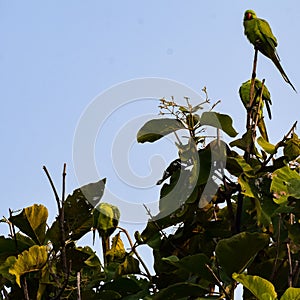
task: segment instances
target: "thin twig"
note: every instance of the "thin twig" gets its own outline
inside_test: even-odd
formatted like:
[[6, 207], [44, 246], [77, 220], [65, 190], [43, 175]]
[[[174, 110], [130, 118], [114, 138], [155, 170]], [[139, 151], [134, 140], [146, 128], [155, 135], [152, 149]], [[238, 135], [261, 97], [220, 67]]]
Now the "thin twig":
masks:
[[227, 183], [225, 177], [223, 177], [223, 183], [225, 190], [225, 198], [227, 206], [229, 219], [231, 220], [231, 231], [234, 233], [232, 234], [236, 233], [236, 225], [234, 213], [232, 203], [231, 201], [232, 193], [233, 192], [231, 186], [230, 188], [230, 184]]
[[67, 273], [67, 276], [65, 280], [61, 289], [57, 295], [50, 299], [51, 300], [59, 300], [61, 296], [65, 290], [67, 286], [69, 281], [69, 277], [71, 272], [71, 268], [72, 264], [70, 259], [69, 264], [69, 269]]
[[258, 173], [267, 165], [274, 156], [276, 153], [277, 155], [277, 149], [282, 146], [283, 146], [288, 137], [295, 129], [298, 121], [296, 121], [292, 126], [291, 128], [286, 135], [285, 134], [281, 141], [278, 142], [275, 146], [275, 150], [273, 154], [272, 154], [263, 162], [261, 168], [256, 172]]
[[208, 264], [205, 264], [206, 267], [210, 272], [216, 281], [217, 281], [218, 285], [223, 292], [225, 296], [225, 297], [227, 300], [231, 300], [230, 296], [227, 293], [219, 278], [217, 276], [212, 269]]
[[131, 239], [127, 230], [123, 228], [118, 226], [117, 228], [121, 230], [126, 236], [128, 240], [131, 247], [131, 251], [135, 254], [138, 260], [139, 260], [143, 267], [145, 271], [150, 282], [152, 281], [152, 277], [151, 274], [143, 260], [140, 256], [136, 250], [136, 248], [133, 243]]
[[[150, 210], [149, 210], [145, 204], [143, 204], [144, 207], [146, 211], [150, 218], [151, 222], [153, 222], [153, 223], [157, 228], [164, 238], [167, 240], [168, 238], [167, 236], [156, 221], [152, 215]], [[184, 253], [181, 248], [178, 248], [180, 247], [174, 245], [171, 241], [169, 241], [170, 244], [175, 250], [179, 251], [180, 254], [184, 255]]]
[[151, 213], [151, 212], [145, 204], [143, 204], [144, 207], [151, 220], [151, 222], [153, 222], [157, 228], [161, 233], [166, 240], [167, 238], [167, 236], [166, 235], [154, 219], [154, 218]]
[[60, 232], [61, 250], [62, 264], [64, 275], [65, 273], [65, 277], [67, 277], [68, 271], [67, 261], [66, 252], [66, 245], [65, 240], [66, 242], [65, 233], [65, 225], [64, 227], [65, 221], [64, 208], [65, 188], [65, 183], [66, 169], [66, 165], [65, 163], [63, 167], [62, 180], [62, 199], [59, 211], [59, 224]]
[[260, 108], [261, 110], [263, 103], [262, 105], [263, 100], [262, 96], [263, 94], [265, 79], [262, 80], [262, 85], [259, 97], [259, 101], [256, 113], [256, 117], [254, 121], [254, 130], [256, 130], [257, 125], [260, 120], [260, 117], [262, 118], [263, 118], [262, 113], [261, 116], [260, 115]]
[[252, 130], [252, 140], [253, 140], [252, 144], [248, 146], [246, 150], [244, 155], [246, 162], [249, 162], [251, 150], [254, 144], [255, 135], [254, 134], [255, 131], [253, 129], [251, 125], [252, 115], [253, 112], [252, 111], [253, 103], [255, 98], [254, 96], [254, 92], [256, 73], [257, 59], [258, 55], [258, 51], [259, 50], [255, 49], [254, 59], [253, 63], [253, 67], [251, 79], [250, 92], [250, 96], [249, 94], [250, 100], [247, 109], [247, 114], [246, 129], [247, 131], [251, 129]]
[[27, 281], [25, 277], [24, 276], [21, 280], [21, 286], [23, 291], [24, 297], [25, 300], [30, 300], [29, 294], [28, 291]]
[[[66, 257], [65, 228], [64, 223], [65, 225], [64, 206], [64, 201], [60, 201], [58, 194], [50, 174], [45, 166], [42, 167], [45, 172], [49, 181], [55, 196], [55, 199], [57, 203], [58, 211], [58, 216], [60, 235], [61, 253], [62, 267], [64, 275], [64, 279], [66, 280], [65, 286], [67, 285], [69, 276], [69, 270]], [[63, 179], [62, 196], [64, 199], [65, 195], [65, 184], [66, 168], [66, 164], [64, 164], [63, 169]]]
[[78, 271], [77, 274], [77, 300], [81, 300], [81, 291], [80, 287], [81, 275], [80, 271]]
[[56, 201], [59, 209], [60, 209], [60, 200], [57, 192], [51, 177], [46, 167], [47, 166], [43, 166], [43, 170], [44, 170], [48, 179], [54, 194], [55, 198]]
[[66, 181], [65, 183], [66, 175], [66, 164], [65, 162], [63, 166], [62, 181], [62, 203], [64, 203], [65, 199], [65, 191]]
[[[11, 222], [10, 221], [11, 226], [12, 236], [14, 240], [16, 249], [16, 250], [19, 254], [18, 244], [16, 236], [15, 227], [13, 223]], [[13, 210], [9, 209], [10, 218], [12, 218], [12, 211]]]
[[286, 245], [287, 247], [288, 261], [289, 265], [289, 269], [288, 282], [288, 286], [291, 287], [292, 287], [293, 281], [293, 269], [292, 265], [291, 254], [289, 242], [288, 241]]
[[281, 228], [281, 224], [282, 216], [283, 215], [279, 214], [278, 231], [277, 239], [276, 244], [276, 254], [275, 261], [273, 267], [272, 273], [270, 277], [270, 281], [272, 282], [275, 276], [276, 268], [277, 270], [277, 265], [279, 257], [280, 243], [280, 239], [281, 233], [280, 235]]
[[256, 74], [257, 61], [258, 53], [258, 49], [255, 48], [254, 59], [253, 63], [253, 67], [251, 79], [250, 94], [250, 101], [249, 106], [252, 107], [254, 99], [254, 90]]
[[215, 102], [209, 110], [210, 111], [212, 111], [220, 102], [221, 104], [221, 100], [217, 100], [219, 101]]
[[239, 185], [239, 189], [240, 189], [238, 193], [237, 200], [236, 218], [235, 219], [235, 227], [236, 233], [239, 233], [241, 230], [241, 220], [243, 208], [243, 202], [244, 196], [241, 191], [241, 187]]

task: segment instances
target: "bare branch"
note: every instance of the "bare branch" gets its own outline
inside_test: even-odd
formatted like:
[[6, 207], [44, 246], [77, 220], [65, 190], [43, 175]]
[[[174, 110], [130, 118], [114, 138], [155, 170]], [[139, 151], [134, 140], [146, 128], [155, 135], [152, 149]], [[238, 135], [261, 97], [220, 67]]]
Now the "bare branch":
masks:
[[54, 194], [56, 202], [57, 202], [58, 209], [60, 209], [60, 201], [57, 191], [55, 187], [52, 179], [46, 167], [47, 166], [43, 166], [43, 168], [44, 172], [45, 172], [50, 184]]

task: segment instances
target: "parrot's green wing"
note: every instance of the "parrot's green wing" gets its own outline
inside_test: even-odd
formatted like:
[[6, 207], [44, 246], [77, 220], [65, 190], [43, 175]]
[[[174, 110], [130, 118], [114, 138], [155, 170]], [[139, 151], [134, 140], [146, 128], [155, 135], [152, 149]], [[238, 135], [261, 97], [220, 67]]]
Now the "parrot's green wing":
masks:
[[273, 34], [269, 24], [268, 23], [268, 22], [262, 19], [257, 18], [255, 21], [257, 24], [258, 29], [260, 32], [261, 39], [257, 39], [256, 45], [260, 52], [261, 52], [266, 56], [269, 58], [276, 64], [273, 60], [274, 58], [272, 57], [276, 56], [276, 60], [280, 61], [279, 55], [277, 53], [276, 48], [278, 44], [276, 38]]
[[286, 74], [281, 65], [279, 57], [276, 51], [277, 44], [277, 40], [272, 31], [270, 26], [267, 21], [262, 19], [258, 18], [253, 10], [247, 10], [244, 15], [244, 19], [243, 23], [244, 27], [244, 32], [248, 39], [254, 46], [258, 50], [267, 57], [272, 60], [286, 82], [290, 84], [292, 88], [296, 91], [295, 87], [293, 85]]
[[[271, 117], [270, 105], [272, 104], [271, 99], [270, 93], [266, 86], [264, 85], [262, 96], [263, 102], [260, 103], [260, 98], [262, 86], [262, 82], [255, 78], [254, 91], [254, 102], [251, 109], [251, 117], [254, 122], [257, 122], [257, 126], [263, 138], [268, 141], [268, 137], [266, 128], [263, 115], [263, 104], [266, 103], [267, 108], [270, 119]], [[248, 111], [249, 108], [250, 100], [250, 96], [251, 80], [248, 80], [242, 84], [239, 90], [239, 94], [243, 104]]]
[[258, 29], [259, 29], [261, 33], [272, 48], [275, 49], [277, 46], [278, 45], [276, 37], [273, 34], [271, 28], [269, 24], [266, 20], [257, 18], [257, 19], [254, 20], [257, 22]]

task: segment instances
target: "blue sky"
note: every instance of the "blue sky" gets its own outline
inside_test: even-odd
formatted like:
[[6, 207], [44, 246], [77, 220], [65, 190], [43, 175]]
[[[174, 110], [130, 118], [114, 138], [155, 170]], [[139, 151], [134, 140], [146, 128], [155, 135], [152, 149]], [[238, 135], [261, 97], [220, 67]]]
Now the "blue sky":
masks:
[[[299, 49], [299, 31], [300, 5], [298, 0], [281, 1], [185, 1], [76, 1], [0, 1], [0, 35], [1, 39], [0, 60], [0, 95], [2, 107], [1, 126], [2, 147], [0, 151], [1, 171], [1, 215], [8, 216], [8, 208], [15, 210], [36, 203], [42, 203], [50, 209], [50, 219], [56, 214], [55, 202], [48, 182], [42, 170], [43, 165], [47, 166], [59, 190], [60, 189], [62, 165], [67, 162], [67, 192], [79, 187], [72, 162], [73, 140], [79, 120], [88, 105], [98, 95], [112, 86], [132, 79], [148, 77], [159, 77], [174, 80], [184, 84], [199, 92], [205, 85], [213, 102], [222, 99], [216, 110], [232, 115], [236, 129], [242, 134], [245, 124], [245, 112], [237, 94], [240, 84], [250, 78], [253, 58], [253, 49], [243, 34], [242, 20], [244, 11], [249, 8], [254, 9], [259, 17], [268, 20], [279, 43], [278, 50], [284, 69], [295, 86], [300, 92]], [[271, 62], [260, 54], [257, 74], [259, 78], [265, 78], [273, 100], [273, 121], [266, 120], [271, 142], [278, 142], [299, 117], [300, 99], [283, 79]], [[126, 122], [140, 114], [157, 114], [156, 104], [149, 102], [149, 106], [131, 106], [116, 117]], [[143, 145], [137, 151], [145, 151], [145, 157], [136, 154], [128, 160], [133, 166], [148, 167], [149, 159], [158, 149]], [[104, 169], [110, 159], [97, 156], [97, 162], [101, 171], [99, 177], [108, 177], [108, 184], [114, 183], [114, 188], [118, 191], [118, 183], [112, 169]], [[111, 130], [108, 125], [101, 141], [97, 140], [97, 153], [107, 146]], [[164, 147], [166, 164], [177, 153], [173, 146], [167, 143]], [[121, 185], [119, 189], [123, 195], [131, 195], [132, 191], [124, 189]], [[151, 195], [146, 191], [141, 202]], [[1, 224], [1, 231], [6, 229]]]

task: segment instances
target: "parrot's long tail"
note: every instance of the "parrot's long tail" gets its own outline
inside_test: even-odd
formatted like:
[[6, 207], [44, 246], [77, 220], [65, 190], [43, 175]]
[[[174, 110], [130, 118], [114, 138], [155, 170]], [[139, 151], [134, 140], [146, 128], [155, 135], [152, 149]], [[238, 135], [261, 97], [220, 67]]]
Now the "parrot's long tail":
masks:
[[277, 56], [275, 51], [274, 55], [271, 56], [273, 57], [270, 57], [273, 62], [274, 63], [281, 74], [283, 78], [286, 82], [290, 84], [290, 85], [297, 94], [297, 91], [289, 79], [282, 67], [279, 60], [278, 55]]

